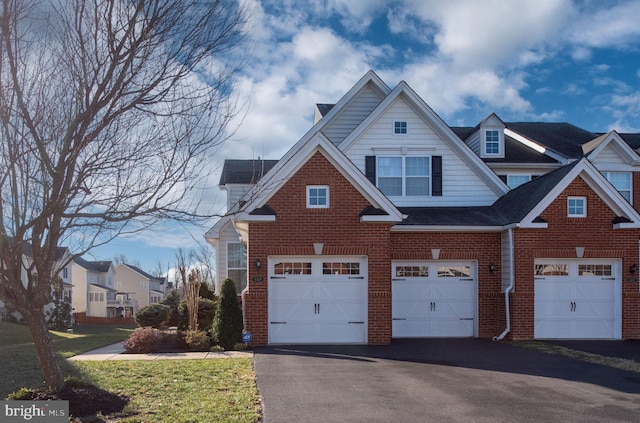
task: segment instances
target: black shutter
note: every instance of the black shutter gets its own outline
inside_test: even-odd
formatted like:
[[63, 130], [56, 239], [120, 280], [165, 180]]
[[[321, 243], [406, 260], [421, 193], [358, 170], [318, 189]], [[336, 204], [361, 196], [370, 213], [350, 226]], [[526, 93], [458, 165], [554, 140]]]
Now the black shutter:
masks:
[[432, 196], [442, 196], [442, 156], [432, 156]]
[[376, 156], [366, 156], [365, 159], [365, 175], [369, 181], [375, 185], [376, 183]]

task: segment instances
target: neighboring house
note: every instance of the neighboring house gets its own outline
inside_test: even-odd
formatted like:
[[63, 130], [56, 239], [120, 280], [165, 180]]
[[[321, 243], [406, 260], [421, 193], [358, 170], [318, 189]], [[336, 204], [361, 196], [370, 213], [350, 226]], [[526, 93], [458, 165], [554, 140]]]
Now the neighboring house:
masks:
[[566, 123], [506, 123], [493, 113], [473, 128], [450, 128], [404, 81], [391, 89], [371, 70], [336, 105], [317, 105], [315, 124], [279, 161], [227, 161], [234, 174], [222, 174], [221, 185], [229, 197], [229, 214], [204, 235], [216, 248], [220, 280], [236, 272], [242, 290], [245, 325], [255, 345], [286, 343], [348, 343], [389, 344], [394, 337], [572, 338], [591, 339], [640, 338], [640, 294], [638, 272], [640, 230], [640, 134], [591, 133]]
[[166, 286], [166, 282], [165, 278], [154, 277], [135, 266], [127, 264], [121, 264], [115, 267], [115, 282], [114, 287], [116, 291], [116, 303], [121, 303], [123, 308], [121, 316], [126, 317], [130, 317], [134, 315], [137, 310], [148, 305], [158, 303], [164, 298]]
[[114, 268], [111, 261], [88, 261], [80, 257], [75, 257], [72, 266], [73, 294], [73, 309], [74, 313], [84, 314], [91, 317], [120, 317], [124, 312], [127, 305], [121, 298], [118, 302], [117, 291], [114, 286]]
[[[69, 303], [72, 303], [72, 291], [73, 287], [72, 283], [71, 264], [71, 254], [67, 247], [57, 247], [54, 267], [59, 267], [64, 264], [64, 266], [56, 273], [63, 283], [63, 300]], [[30, 244], [25, 244], [25, 248], [23, 252], [24, 265], [22, 271], [22, 284], [26, 287], [28, 282], [26, 270], [32, 263], [33, 252]], [[4, 303], [0, 300], [0, 316], [8, 311], [8, 310]], [[45, 314], [53, 309], [54, 305], [51, 303], [44, 307]], [[14, 315], [19, 318], [19, 313], [15, 312]]]
[[[222, 282], [228, 278], [235, 282], [238, 295], [247, 285], [246, 249], [233, 226], [231, 213], [219, 220], [215, 226], [204, 236], [214, 248], [216, 264], [215, 292], [220, 293]], [[276, 164], [278, 160], [225, 160], [219, 184], [219, 188], [227, 193], [227, 212], [234, 213], [241, 203], [241, 199], [251, 192], [252, 187]]]

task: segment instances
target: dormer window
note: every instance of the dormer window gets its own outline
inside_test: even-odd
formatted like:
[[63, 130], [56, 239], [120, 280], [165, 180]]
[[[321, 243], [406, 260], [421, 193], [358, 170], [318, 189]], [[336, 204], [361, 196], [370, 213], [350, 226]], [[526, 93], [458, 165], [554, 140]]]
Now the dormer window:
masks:
[[405, 121], [395, 121], [394, 124], [394, 134], [398, 134], [402, 135], [403, 134], [407, 134], [407, 122]]
[[485, 136], [484, 151], [485, 155], [490, 156], [495, 156], [500, 155], [501, 151], [500, 146], [501, 146], [500, 139], [500, 132], [497, 130], [485, 130]]

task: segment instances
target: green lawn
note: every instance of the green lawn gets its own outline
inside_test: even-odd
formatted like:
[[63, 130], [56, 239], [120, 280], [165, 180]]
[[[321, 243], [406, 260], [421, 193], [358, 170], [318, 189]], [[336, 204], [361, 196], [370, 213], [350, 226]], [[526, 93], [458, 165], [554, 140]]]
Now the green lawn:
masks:
[[[81, 325], [74, 328], [74, 333], [51, 332], [52, 337], [63, 368], [64, 375], [78, 377], [87, 382], [92, 383], [112, 393], [129, 397], [130, 401], [122, 416], [109, 418], [108, 422], [134, 423], [141, 422], [260, 422], [260, 399], [250, 358], [196, 360], [124, 361], [92, 362], [70, 362], [61, 359], [102, 346], [114, 343], [126, 338], [133, 328], [119, 328], [104, 326]], [[42, 384], [42, 377], [27, 326], [0, 322], [0, 398], [4, 398], [10, 393], [22, 387], [36, 387]], [[105, 421], [98, 419], [89, 419], [85, 421]]]
[[[0, 398], [5, 398], [10, 393], [22, 387], [35, 387], [41, 385], [43, 381], [37, 358], [30, 334], [26, 326], [12, 323], [0, 322], [0, 376]], [[63, 359], [87, 351], [124, 340], [133, 331], [134, 327], [124, 328], [94, 325], [80, 325], [74, 327], [74, 333], [51, 331], [50, 333], [59, 357], [65, 375], [70, 373], [72, 366]]]

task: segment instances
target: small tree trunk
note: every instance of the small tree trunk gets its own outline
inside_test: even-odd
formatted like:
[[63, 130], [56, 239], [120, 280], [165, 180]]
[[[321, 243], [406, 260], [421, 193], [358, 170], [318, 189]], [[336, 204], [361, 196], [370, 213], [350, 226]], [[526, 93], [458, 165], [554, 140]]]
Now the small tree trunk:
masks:
[[64, 385], [64, 380], [61, 368], [58, 362], [53, 343], [47, 328], [43, 309], [30, 309], [28, 315], [24, 316], [27, 322], [34, 344], [46, 385], [55, 391], [61, 390]]

